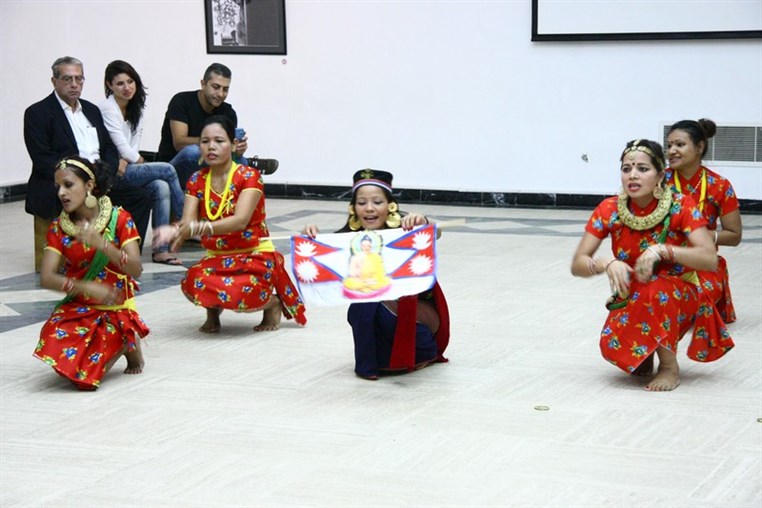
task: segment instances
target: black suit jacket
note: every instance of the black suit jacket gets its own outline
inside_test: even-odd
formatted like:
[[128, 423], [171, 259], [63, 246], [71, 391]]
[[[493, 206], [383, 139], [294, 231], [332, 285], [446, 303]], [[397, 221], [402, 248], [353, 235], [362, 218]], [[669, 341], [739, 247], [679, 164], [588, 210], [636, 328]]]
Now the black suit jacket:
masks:
[[[79, 153], [75, 137], [64, 111], [54, 93], [27, 108], [24, 117], [24, 137], [27, 150], [32, 160], [32, 172], [28, 182], [25, 209], [28, 213], [47, 219], [54, 219], [61, 212], [61, 205], [54, 183], [55, 164], [62, 158]], [[107, 164], [112, 173], [112, 188], [109, 194], [114, 204], [122, 206], [132, 215], [141, 238], [145, 238], [150, 211], [151, 204], [149, 195], [143, 188], [123, 185], [116, 176], [119, 160], [117, 151], [104, 124], [99, 108], [90, 102], [80, 99], [83, 113], [97, 130], [101, 160]]]

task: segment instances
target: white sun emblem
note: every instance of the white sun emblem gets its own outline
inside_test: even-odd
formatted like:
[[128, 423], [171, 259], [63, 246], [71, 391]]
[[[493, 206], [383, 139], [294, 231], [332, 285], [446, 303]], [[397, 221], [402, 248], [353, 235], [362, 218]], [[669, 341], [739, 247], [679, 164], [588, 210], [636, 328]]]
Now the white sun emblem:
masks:
[[433, 265], [433, 260], [429, 256], [425, 255], [419, 255], [410, 260], [410, 269], [412, 273], [416, 275], [420, 275], [426, 273], [430, 271]]
[[305, 257], [312, 257], [315, 253], [316, 250], [313, 244], [309, 242], [298, 242], [295, 248], [295, 252], [298, 256]]
[[432, 239], [431, 235], [427, 232], [419, 232], [414, 235], [413, 242], [413, 247], [417, 250], [424, 250], [428, 248], [431, 244]]
[[301, 281], [306, 282], [312, 282], [317, 279], [319, 272], [318, 268], [312, 261], [306, 260], [308, 261], [303, 261], [297, 264], [295, 268], [297, 276]]

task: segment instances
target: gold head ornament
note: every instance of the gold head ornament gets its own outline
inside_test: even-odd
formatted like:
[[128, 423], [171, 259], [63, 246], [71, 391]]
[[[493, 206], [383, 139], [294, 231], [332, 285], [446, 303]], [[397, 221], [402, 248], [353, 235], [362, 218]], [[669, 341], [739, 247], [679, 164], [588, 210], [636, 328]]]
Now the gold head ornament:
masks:
[[623, 151], [622, 157], [626, 156], [630, 161], [634, 160], [636, 156], [636, 152], [642, 152], [648, 154], [653, 160], [657, 161], [659, 171], [664, 169], [664, 163], [662, 159], [658, 157], [654, 151], [649, 147], [644, 145], [640, 145], [642, 140], [638, 139], [633, 142], [634, 143]]
[[59, 170], [64, 170], [68, 166], [73, 166], [78, 168], [85, 172], [91, 179], [95, 185], [96, 179], [91, 169], [86, 165], [79, 161], [72, 159], [62, 159], [59, 163], [56, 169]]

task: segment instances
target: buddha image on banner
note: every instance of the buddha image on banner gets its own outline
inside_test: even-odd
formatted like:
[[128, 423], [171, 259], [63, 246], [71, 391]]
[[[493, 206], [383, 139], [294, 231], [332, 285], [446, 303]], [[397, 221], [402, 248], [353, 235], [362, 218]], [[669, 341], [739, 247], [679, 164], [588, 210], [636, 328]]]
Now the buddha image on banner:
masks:
[[409, 231], [399, 229], [377, 230], [362, 230], [354, 232], [330, 234], [321, 234], [314, 238], [295, 236], [291, 238], [292, 252], [292, 270], [302, 298], [308, 304], [322, 306], [397, 299], [402, 296], [417, 294], [430, 289], [436, 280], [436, 225], [428, 225]]

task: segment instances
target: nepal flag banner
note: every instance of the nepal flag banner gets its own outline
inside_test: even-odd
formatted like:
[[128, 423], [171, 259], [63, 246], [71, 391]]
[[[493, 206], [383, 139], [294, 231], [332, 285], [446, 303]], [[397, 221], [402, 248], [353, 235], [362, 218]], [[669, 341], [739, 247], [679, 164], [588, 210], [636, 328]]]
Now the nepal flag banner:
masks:
[[324, 306], [397, 299], [403, 296], [418, 294], [431, 288], [436, 280], [437, 259], [436, 254], [436, 225], [432, 224], [407, 231], [401, 229], [367, 230], [346, 233], [320, 234], [313, 238], [305, 236], [295, 236], [291, 238], [291, 267], [301, 296], [306, 304]]

